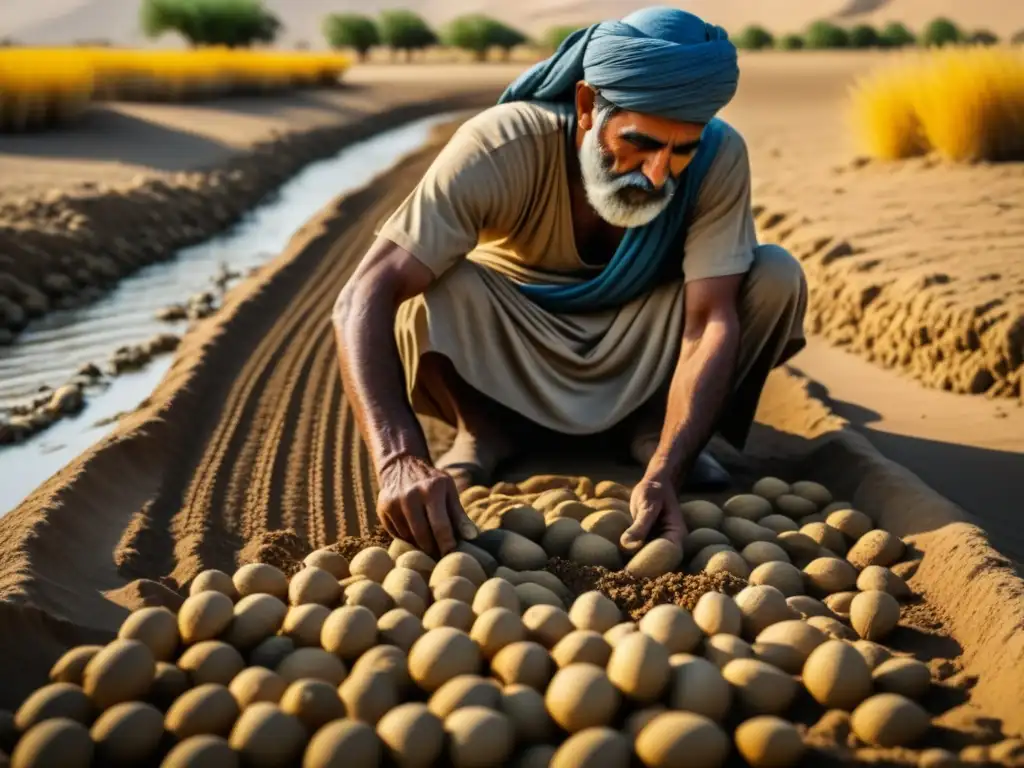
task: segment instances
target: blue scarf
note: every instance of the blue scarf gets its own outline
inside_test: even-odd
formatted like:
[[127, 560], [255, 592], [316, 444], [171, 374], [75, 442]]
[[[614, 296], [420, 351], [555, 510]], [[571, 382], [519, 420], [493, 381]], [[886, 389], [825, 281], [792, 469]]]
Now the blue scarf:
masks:
[[613, 257], [596, 277], [571, 285], [518, 284], [520, 291], [551, 312], [589, 312], [621, 305], [650, 291], [669, 267], [682, 261], [682, 246], [700, 188], [721, 142], [723, 123], [713, 116], [732, 99], [738, 84], [737, 52], [723, 30], [677, 8], [645, 8], [619, 21], [603, 22], [572, 33], [550, 58], [535, 65], [514, 81], [500, 97], [499, 103], [523, 100], [574, 102], [576, 82], [585, 79], [617, 107], [685, 122], [706, 123], [698, 150], [681, 179], [679, 187], [666, 209], [646, 226], [627, 229]]

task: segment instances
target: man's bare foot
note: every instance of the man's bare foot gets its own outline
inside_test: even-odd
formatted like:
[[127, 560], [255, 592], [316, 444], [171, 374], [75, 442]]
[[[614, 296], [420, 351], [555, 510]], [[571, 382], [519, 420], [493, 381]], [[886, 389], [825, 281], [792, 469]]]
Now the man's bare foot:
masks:
[[452, 476], [459, 492], [474, 485], [491, 485], [494, 472], [500, 462], [512, 455], [514, 451], [514, 442], [509, 438], [495, 435], [485, 438], [471, 433], [460, 429], [450, 449], [437, 460], [436, 466]]
[[[731, 477], [728, 471], [707, 451], [701, 451], [683, 482], [682, 489], [691, 490], [718, 490], [727, 488], [731, 483]], [[635, 436], [631, 443], [630, 448], [631, 456], [643, 467], [647, 467], [656, 451], [660, 436], [649, 434]]]

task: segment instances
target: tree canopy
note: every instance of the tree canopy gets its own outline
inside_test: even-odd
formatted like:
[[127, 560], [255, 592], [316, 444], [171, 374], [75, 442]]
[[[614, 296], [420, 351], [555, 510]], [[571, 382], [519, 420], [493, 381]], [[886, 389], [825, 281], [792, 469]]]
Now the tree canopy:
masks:
[[281, 22], [257, 0], [144, 0], [140, 12], [143, 31], [147, 36], [155, 38], [167, 32], [177, 32], [193, 45], [221, 45], [231, 47], [245, 47], [260, 43], [273, 43], [282, 28]]

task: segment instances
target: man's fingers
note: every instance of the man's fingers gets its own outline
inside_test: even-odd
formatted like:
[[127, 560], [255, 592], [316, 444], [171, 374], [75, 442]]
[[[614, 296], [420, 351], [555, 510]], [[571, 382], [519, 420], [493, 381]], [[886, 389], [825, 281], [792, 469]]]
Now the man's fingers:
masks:
[[479, 530], [465, 511], [457, 492], [452, 488], [447, 495], [447, 512], [452, 524], [458, 533], [460, 538], [464, 540], [474, 540], [479, 534]]
[[631, 503], [631, 512], [633, 516], [633, 523], [623, 534], [620, 540], [622, 547], [628, 551], [636, 550], [643, 545], [659, 516], [661, 510], [660, 506], [647, 497], [634, 497]]
[[664, 500], [664, 509], [661, 519], [662, 531], [660, 536], [681, 547], [686, 532], [686, 528], [678, 500], [673, 493], [668, 492]]
[[426, 509], [427, 519], [433, 532], [433, 536], [442, 555], [454, 550], [457, 545], [448, 512], [448, 489], [451, 484], [447, 483], [443, 485], [435, 485], [432, 489], [427, 501]]
[[428, 553], [433, 551], [435, 545], [430, 525], [427, 519], [423, 501], [416, 496], [406, 497], [403, 503], [403, 509], [406, 521], [411, 529], [413, 540], [420, 550]]

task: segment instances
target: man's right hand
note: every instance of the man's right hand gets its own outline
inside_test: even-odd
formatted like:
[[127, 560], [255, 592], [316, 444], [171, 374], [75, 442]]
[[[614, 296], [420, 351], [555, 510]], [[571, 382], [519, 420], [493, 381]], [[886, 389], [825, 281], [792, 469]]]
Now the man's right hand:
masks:
[[379, 492], [377, 504], [377, 515], [386, 531], [392, 536], [414, 544], [424, 552], [443, 555], [455, 549], [458, 538], [473, 539], [478, 535], [478, 530], [466, 513], [459, 498], [454, 481], [447, 473], [437, 469], [427, 460], [414, 456], [404, 455], [385, 462], [378, 474]]

